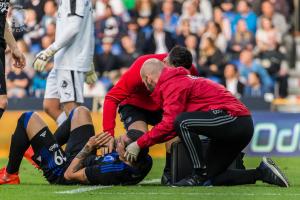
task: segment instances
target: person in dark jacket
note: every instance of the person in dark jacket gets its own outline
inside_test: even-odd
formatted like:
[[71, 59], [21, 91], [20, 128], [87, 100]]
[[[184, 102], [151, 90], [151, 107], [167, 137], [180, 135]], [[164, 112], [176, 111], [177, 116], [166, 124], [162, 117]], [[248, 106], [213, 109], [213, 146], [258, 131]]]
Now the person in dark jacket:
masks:
[[154, 53], [157, 54], [162, 53], [166, 53], [168, 52], [175, 46], [176, 42], [171, 33], [166, 31], [164, 31], [164, 21], [160, 18], [155, 18], [154, 22], [153, 23], [153, 32], [150, 37], [147, 41], [144, 48], [144, 53], [150, 54]]
[[231, 92], [234, 96], [239, 98], [239, 97], [243, 96], [244, 90], [244, 84], [239, 80], [239, 76], [237, 66], [233, 65], [235, 64], [228, 63], [230, 64], [225, 65], [224, 72], [224, 80], [221, 82], [223, 86], [224, 85], [227, 90]]

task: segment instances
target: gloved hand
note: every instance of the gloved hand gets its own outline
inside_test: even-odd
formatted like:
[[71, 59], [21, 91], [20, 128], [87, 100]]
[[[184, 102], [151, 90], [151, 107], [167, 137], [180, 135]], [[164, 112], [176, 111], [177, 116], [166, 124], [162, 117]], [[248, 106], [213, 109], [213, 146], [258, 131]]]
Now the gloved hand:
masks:
[[136, 141], [132, 143], [126, 147], [126, 151], [124, 155], [124, 156], [126, 159], [128, 161], [132, 163], [134, 161], [136, 161], [140, 151], [141, 150]]
[[90, 85], [96, 83], [97, 79], [98, 79], [97, 75], [95, 71], [94, 63], [92, 63], [91, 66], [91, 70], [86, 73], [85, 76], [85, 82]]
[[33, 66], [35, 70], [40, 72], [44, 70], [48, 62], [49, 62], [56, 52], [56, 51], [51, 48], [51, 45], [50, 47], [40, 52], [36, 57], [36, 58], [33, 63]]

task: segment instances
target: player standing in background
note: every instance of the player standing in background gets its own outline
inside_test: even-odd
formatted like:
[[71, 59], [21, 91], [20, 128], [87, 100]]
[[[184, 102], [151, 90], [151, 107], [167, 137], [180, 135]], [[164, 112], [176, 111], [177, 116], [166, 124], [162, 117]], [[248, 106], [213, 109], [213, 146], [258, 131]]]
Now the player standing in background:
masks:
[[24, 68], [25, 66], [25, 58], [18, 48], [15, 40], [12, 34], [9, 29], [8, 24], [6, 21], [6, 17], [9, 5], [9, 0], [1, 0], [0, 3], [0, 120], [6, 108], [7, 104], [7, 93], [6, 86], [5, 65], [5, 54], [6, 44], [9, 46], [14, 62], [13, 66], [19, 68]]
[[[64, 121], [71, 110], [84, 102], [83, 91], [83, 87], [84, 81], [90, 84], [94, 83], [97, 79], [97, 78], [92, 61], [93, 60], [94, 46], [94, 28], [92, 12], [92, 4], [90, 0], [71, 0], [67, 1], [63, 0], [58, 0], [58, 7], [55, 42], [46, 49], [40, 52], [37, 56], [33, 64], [36, 71], [43, 71], [48, 63], [54, 55], [54, 66], [48, 76], [44, 100], [44, 109], [57, 123], [59, 125]], [[61, 109], [61, 104], [63, 105], [63, 109]]]

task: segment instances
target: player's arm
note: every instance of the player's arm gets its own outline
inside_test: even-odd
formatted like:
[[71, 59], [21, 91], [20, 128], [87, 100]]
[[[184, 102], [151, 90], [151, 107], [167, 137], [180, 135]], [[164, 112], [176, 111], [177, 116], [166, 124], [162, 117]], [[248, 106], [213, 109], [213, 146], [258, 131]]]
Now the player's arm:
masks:
[[106, 133], [103, 133], [98, 135], [91, 137], [84, 147], [76, 156], [72, 161], [68, 168], [67, 169], [64, 174], [65, 179], [68, 180], [77, 181], [81, 183], [89, 183], [89, 182], [85, 173], [85, 167], [83, 164], [84, 160], [96, 149], [99, 148], [101, 143], [106, 142], [110, 139], [110, 135]]
[[42, 51], [37, 55], [33, 65], [36, 71], [43, 71], [45, 68], [47, 64], [55, 54], [59, 50], [72, 44], [72, 42], [82, 27], [81, 24], [83, 20], [84, 11], [85, 5], [84, 6], [84, 1], [76, 1], [77, 5], [76, 4], [75, 9], [80, 9], [77, 11], [71, 10], [66, 19], [66, 26], [65, 26], [63, 31], [61, 31], [61, 35], [57, 36], [55, 42], [52, 44], [46, 49]]
[[26, 64], [25, 56], [22, 53], [19, 49], [17, 45], [16, 41], [13, 35], [9, 29], [9, 26], [7, 22], [6, 23], [5, 28], [5, 32], [4, 36], [5, 40], [11, 51], [12, 57], [14, 61], [13, 66], [19, 68], [24, 68]]

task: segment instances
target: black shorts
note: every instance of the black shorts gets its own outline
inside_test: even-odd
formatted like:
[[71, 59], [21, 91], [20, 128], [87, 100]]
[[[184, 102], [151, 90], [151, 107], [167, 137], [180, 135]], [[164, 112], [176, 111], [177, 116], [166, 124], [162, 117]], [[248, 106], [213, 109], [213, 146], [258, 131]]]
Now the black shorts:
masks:
[[128, 130], [128, 127], [133, 123], [137, 121], [144, 121], [145, 123], [153, 126], [159, 123], [162, 119], [162, 111], [151, 111], [136, 107], [132, 105], [122, 105], [124, 106], [120, 106], [118, 113], [119, 112], [121, 119], [121, 120], [124, 124], [126, 130]]
[[5, 51], [0, 45], [0, 95], [6, 95], [7, 93], [6, 83], [5, 68]]
[[85, 130], [88, 125], [85, 126], [82, 126], [72, 131], [66, 145], [65, 152], [58, 144], [55, 138], [48, 128], [43, 129], [31, 140], [31, 144], [35, 152], [34, 159], [41, 168], [44, 173], [44, 175], [48, 182], [52, 184], [74, 184], [74, 182], [66, 181], [64, 178], [64, 173], [73, 159], [81, 150], [87, 142], [91, 136], [95, 135]]

